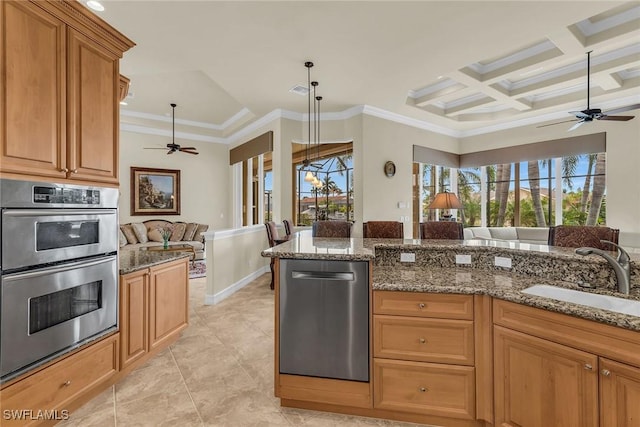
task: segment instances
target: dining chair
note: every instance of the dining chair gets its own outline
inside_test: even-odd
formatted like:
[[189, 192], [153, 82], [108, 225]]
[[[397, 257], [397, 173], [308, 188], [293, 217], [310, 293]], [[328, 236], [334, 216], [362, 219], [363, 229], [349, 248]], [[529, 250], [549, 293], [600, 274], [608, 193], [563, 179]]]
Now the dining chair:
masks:
[[614, 251], [617, 249], [611, 245], [601, 242], [601, 240], [607, 240], [612, 242], [618, 244], [619, 234], [619, 230], [604, 226], [581, 226], [560, 225], [549, 227], [549, 232], [548, 245], [562, 247], [590, 247], [605, 250]]
[[461, 222], [447, 221], [428, 221], [420, 223], [420, 239], [441, 239], [464, 240], [463, 224]]
[[403, 223], [396, 221], [369, 221], [363, 223], [363, 238], [385, 238], [400, 239], [404, 238]]
[[285, 232], [286, 240], [290, 240], [292, 236], [293, 229], [293, 225], [291, 220], [285, 219], [283, 220], [283, 224]]
[[[269, 247], [273, 247], [280, 243], [284, 242], [278, 239], [278, 234], [275, 222], [271, 221], [267, 221], [269, 222], [265, 222], [265, 226], [267, 234], [268, 241]], [[270, 264], [271, 276], [270, 288], [273, 290], [274, 288], [274, 274], [275, 258], [271, 258]]]
[[347, 221], [341, 221], [321, 220], [319, 221], [314, 221], [312, 225], [312, 237], [338, 238], [350, 238], [351, 232], [351, 223]]

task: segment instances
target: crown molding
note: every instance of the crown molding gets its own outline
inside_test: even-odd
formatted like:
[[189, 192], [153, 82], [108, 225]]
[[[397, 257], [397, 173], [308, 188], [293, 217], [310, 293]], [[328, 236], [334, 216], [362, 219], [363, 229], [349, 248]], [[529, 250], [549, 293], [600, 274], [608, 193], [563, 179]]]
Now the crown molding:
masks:
[[[168, 130], [155, 128], [146, 126], [136, 125], [125, 123], [120, 123], [120, 130], [123, 131], [142, 134], [171, 137], [173, 136], [172, 132]], [[202, 142], [218, 143], [227, 144], [225, 138], [222, 138], [186, 132], [176, 132], [175, 137], [181, 139]]]
[[383, 119], [417, 128], [434, 132], [453, 137], [459, 137], [461, 132], [457, 130], [450, 129], [421, 120], [412, 118], [368, 105], [364, 105], [363, 114]]
[[[193, 127], [211, 130], [222, 131], [232, 125], [251, 111], [248, 108], [244, 107], [220, 125], [212, 123], [180, 119], [175, 119], [175, 123], [178, 124]], [[156, 121], [166, 123], [172, 123], [172, 118], [167, 116], [121, 109], [120, 114], [121, 116], [145, 119], [146, 120]]]

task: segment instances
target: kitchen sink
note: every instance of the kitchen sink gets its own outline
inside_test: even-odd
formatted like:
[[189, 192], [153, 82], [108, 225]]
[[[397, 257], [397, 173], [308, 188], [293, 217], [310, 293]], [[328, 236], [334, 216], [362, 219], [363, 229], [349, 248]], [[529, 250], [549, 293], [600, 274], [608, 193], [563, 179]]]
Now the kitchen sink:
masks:
[[640, 317], [640, 301], [626, 299], [604, 295], [590, 293], [546, 285], [535, 285], [521, 291], [524, 293], [577, 304]]

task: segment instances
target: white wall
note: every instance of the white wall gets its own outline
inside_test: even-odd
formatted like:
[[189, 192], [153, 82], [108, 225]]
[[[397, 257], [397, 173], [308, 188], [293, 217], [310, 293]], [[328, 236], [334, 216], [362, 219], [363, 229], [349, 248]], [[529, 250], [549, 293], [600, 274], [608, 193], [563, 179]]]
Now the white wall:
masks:
[[[458, 141], [454, 138], [409, 126], [370, 116], [364, 115], [362, 119], [363, 127], [362, 143], [354, 146], [354, 152], [362, 151], [362, 175], [358, 175], [362, 182], [362, 192], [356, 194], [362, 194], [362, 214], [354, 226], [354, 235], [362, 236], [362, 222], [372, 220], [400, 221], [401, 216], [409, 219], [404, 221], [404, 232], [406, 238], [412, 238], [412, 180], [413, 144], [450, 152], [458, 153]], [[394, 177], [390, 178], [385, 175], [383, 168], [385, 163], [390, 160], [396, 164], [396, 173]], [[406, 204], [405, 208], [398, 208], [399, 201]]]
[[[178, 142], [184, 146], [195, 146], [200, 154], [194, 155], [183, 153], [166, 154], [165, 150], [147, 150], [143, 148], [165, 146], [169, 141], [168, 137], [133, 133], [123, 131], [120, 135], [120, 196], [119, 209], [120, 223], [139, 222], [149, 219], [165, 219], [171, 221], [196, 222], [208, 224], [210, 230], [229, 228], [230, 210], [229, 198], [230, 188], [229, 146], [222, 144], [188, 141]], [[166, 216], [131, 216], [130, 205], [130, 170], [131, 166], [168, 169], [177, 169], [181, 171], [181, 214]]]
[[586, 124], [571, 133], [566, 132], [570, 124], [562, 124], [537, 129], [534, 125], [460, 139], [460, 153], [480, 151], [523, 144], [602, 132], [606, 132], [607, 160], [607, 204], [606, 208], [607, 224], [614, 228], [619, 228], [621, 233], [640, 233], [640, 219], [638, 215], [640, 211], [640, 117], [627, 122], [615, 122], [599, 121]]

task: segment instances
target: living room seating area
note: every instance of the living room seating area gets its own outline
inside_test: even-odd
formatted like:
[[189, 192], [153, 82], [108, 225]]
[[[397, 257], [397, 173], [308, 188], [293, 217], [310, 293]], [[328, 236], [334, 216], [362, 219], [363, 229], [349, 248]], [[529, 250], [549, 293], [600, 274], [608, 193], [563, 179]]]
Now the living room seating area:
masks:
[[120, 250], [134, 250], [143, 247], [156, 247], [161, 246], [165, 243], [161, 232], [171, 232], [168, 241], [169, 246], [182, 245], [191, 245], [195, 254], [194, 260], [202, 260], [205, 256], [205, 245], [202, 233], [208, 230], [209, 226], [206, 224], [177, 222], [173, 222], [164, 220], [148, 220], [138, 223], [131, 223], [120, 225], [119, 242]]

